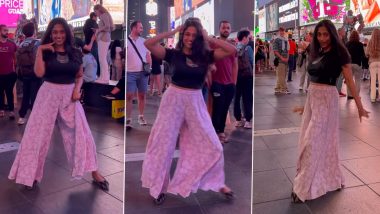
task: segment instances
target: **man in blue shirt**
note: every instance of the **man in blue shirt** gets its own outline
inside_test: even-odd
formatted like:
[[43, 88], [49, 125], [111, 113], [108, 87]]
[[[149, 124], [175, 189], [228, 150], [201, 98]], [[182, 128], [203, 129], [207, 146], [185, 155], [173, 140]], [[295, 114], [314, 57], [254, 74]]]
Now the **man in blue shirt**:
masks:
[[[235, 94], [234, 105], [234, 116], [236, 120], [235, 127], [240, 127], [244, 126], [244, 128], [251, 129], [252, 127], [252, 122], [253, 96], [253, 52], [252, 48], [248, 45], [250, 32], [245, 29], [240, 31], [239, 31], [237, 36], [238, 38], [237, 51], [238, 49], [238, 74]], [[245, 123], [242, 118], [240, 103], [241, 97], [243, 101]]]

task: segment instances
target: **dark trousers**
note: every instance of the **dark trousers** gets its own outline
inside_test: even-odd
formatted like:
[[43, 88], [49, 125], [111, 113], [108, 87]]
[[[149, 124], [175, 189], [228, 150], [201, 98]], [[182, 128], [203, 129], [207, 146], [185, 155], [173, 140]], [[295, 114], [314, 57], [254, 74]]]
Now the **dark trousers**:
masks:
[[4, 75], [0, 75], [0, 110], [4, 110], [5, 109], [4, 96], [4, 92], [7, 98], [8, 108], [8, 110], [13, 111], [14, 109], [14, 101], [13, 90], [15, 83], [17, 79], [17, 74], [14, 72], [12, 72], [12, 73]]
[[244, 77], [238, 76], [234, 101], [234, 116], [236, 120], [240, 121], [241, 119], [241, 109], [240, 104], [242, 98], [243, 103], [243, 107], [244, 115], [246, 121], [251, 121], [252, 117], [253, 99], [253, 77]]
[[21, 107], [19, 111], [19, 116], [22, 118], [24, 118], [29, 108], [32, 109], [33, 105], [37, 95], [37, 93], [41, 85], [41, 79], [37, 78], [33, 77], [35, 78], [23, 78], [22, 83], [23, 81], [23, 94]]
[[295, 63], [295, 56], [293, 55], [289, 55], [288, 64], [289, 65], [288, 68], [288, 81], [291, 81], [292, 79], [292, 70], [293, 72], [295, 65], [294, 67]]
[[98, 46], [96, 41], [94, 41], [91, 51], [92, 56], [93, 55], [97, 62], [97, 76], [101, 75], [100, 74], [100, 66], [98, 54]]
[[211, 91], [213, 99], [212, 120], [213, 125], [217, 133], [224, 133], [226, 118], [227, 118], [228, 110], [234, 95], [235, 91], [235, 86], [236, 85], [232, 84], [225, 85], [214, 82], [213, 82], [211, 87]]

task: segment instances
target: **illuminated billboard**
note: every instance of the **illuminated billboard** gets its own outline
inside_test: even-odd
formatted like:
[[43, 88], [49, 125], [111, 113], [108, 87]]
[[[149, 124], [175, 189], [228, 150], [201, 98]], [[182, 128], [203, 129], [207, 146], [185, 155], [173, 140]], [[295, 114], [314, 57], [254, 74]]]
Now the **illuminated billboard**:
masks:
[[299, 17], [301, 26], [316, 23], [321, 20], [325, 19], [329, 19], [335, 23], [343, 23], [343, 18], [346, 12], [349, 7], [349, 1], [343, 0], [300, 0], [299, 5]]
[[366, 1], [362, 0], [351, 0], [350, 9], [353, 11], [354, 15], [362, 14], [365, 26], [366, 27], [379, 27], [380, 25], [380, 3], [379, 1], [371, 0]]
[[194, 10], [194, 17], [196, 17], [200, 19], [203, 27], [209, 34], [214, 35], [214, 1], [212, 0]]
[[24, 13], [24, 1], [20, 0], [10, 0], [4, 1], [6, 0], [0, 0], [0, 23], [3, 24], [7, 25], [9, 27], [15, 27], [17, 26], [17, 22], [20, 16], [20, 15]]
[[103, 4], [102, 5], [108, 10], [112, 17], [114, 24], [123, 24], [124, 22], [124, 0], [103, 0]]
[[266, 15], [265, 8], [264, 8], [260, 10], [259, 9], [258, 16], [258, 20], [259, 32], [257, 33], [261, 33], [266, 32]]
[[[42, 27], [46, 26], [52, 18], [60, 17], [64, 18], [71, 23], [79, 22], [84, 23], [85, 20], [89, 18], [89, 15], [92, 10], [94, 5], [99, 2], [96, 0], [69, 0], [65, 1], [61, 0], [38, 0], [39, 18], [39, 25]], [[75, 24], [75, 28], [76, 26], [78, 24]]]
[[269, 32], [278, 30], [278, 20], [279, 22], [278, 15], [278, 3], [273, 3], [266, 7], [266, 32]]
[[208, 1], [206, 0], [174, 0], [175, 13], [175, 17], [176, 19], [180, 17], [186, 13], [186, 12], [198, 7], [203, 3]]

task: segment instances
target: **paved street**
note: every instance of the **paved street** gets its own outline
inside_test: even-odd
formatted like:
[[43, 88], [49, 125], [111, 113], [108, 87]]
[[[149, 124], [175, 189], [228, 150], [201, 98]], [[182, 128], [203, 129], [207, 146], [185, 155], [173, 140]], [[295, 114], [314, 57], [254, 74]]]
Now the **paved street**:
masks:
[[362, 83], [361, 95], [364, 106], [371, 112], [370, 119], [364, 119], [360, 124], [354, 101], [340, 98], [340, 153], [342, 167], [346, 181], [346, 187], [342, 191], [332, 192], [320, 198], [304, 204], [292, 204], [290, 199], [297, 158], [297, 146], [301, 116], [292, 112], [292, 107], [303, 105], [306, 95], [298, 90], [298, 75], [294, 76], [293, 82], [288, 85], [292, 95], [274, 95], [275, 73], [271, 71], [265, 71], [264, 74], [256, 74], [255, 97], [255, 123], [254, 146], [253, 177], [253, 213], [266, 214], [295, 214], [312, 213], [335, 214], [357, 213], [364, 214], [380, 213], [380, 120], [380, 103], [371, 104], [369, 100], [369, 81]]
[[0, 213], [29, 214], [88, 214], [92, 213], [102, 214], [106, 213], [119, 214], [123, 213], [123, 178], [124, 140], [123, 125], [119, 124], [109, 116], [97, 111], [93, 109], [85, 109], [87, 118], [97, 146], [99, 170], [106, 178], [110, 184], [110, 192], [105, 192], [92, 185], [92, 181], [91, 174], [87, 174], [82, 180], [71, 180], [71, 170], [67, 163], [66, 157], [63, 146], [60, 133], [57, 129], [54, 131], [53, 138], [45, 165], [43, 179], [36, 190], [31, 191], [7, 179], [9, 172], [17, 151], [18, 145], [21, 140], [23, 132], [25, 126], [18, 126], [16, 120], [11, 121], [6, 117], [0, 119]]
[[[150, 130], [155, 119], [159, 104], [160, 98], [156, 97], [148, 97], [145, 116], [149, 126], [142, 127], [137, 124], [137, 105], [134, 106], [133, 129], [126, 134], [126, 182], [125, 213], [133, 213], [158, 214], [162, 213], [171, 214], [175, 214], [179, 213], [184, 214], [207, 214], [234, 213], [245, 214], [251, 212], [251, 177], [252, 161], [251, 157], [252, 151], [252, 130], [242, 129], [237, 130], [229, 125], [227, 132], [230, 133], [230, 142], [224, 146], [226, 182], [234, 191], [237, 198], [232, 202], [228, 202], [219, 193], [199, 191], [185, 199], [174, 195], [168, 195], [165, 202], [160, 206], [153, 205], [153, 200], [149, 194], [148, 189], [142, 188], [140, 179], [141, 173], [142, 162]], [[178, 158], [174, 158], [173, 170], [177, 159]]]

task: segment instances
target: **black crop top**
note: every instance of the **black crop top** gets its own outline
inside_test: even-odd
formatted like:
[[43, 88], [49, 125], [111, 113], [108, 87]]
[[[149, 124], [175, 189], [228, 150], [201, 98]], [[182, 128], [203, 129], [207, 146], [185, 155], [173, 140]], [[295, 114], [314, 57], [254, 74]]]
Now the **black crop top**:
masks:
[[191, 56], [185, 55], [182, 51], [174, 49], [166, 49], [166, 54], [164, 60], [169, 63], [173, 70], [172, 83], [177, 86], [185, 88], [194, 89], [201, 89], [205, 81], [208, 69], [208, 64], [213, 62], [214, 51], [209, 51], [207, 54], [207, 58], [204, 64], [200, 65], [195, 64], [191, 59]]
[[331, 85], [336, 85], [336, 80], [340, 75], [342, 71], [342, 66], [350, 63], [350, 57], [347, 52], [342, 53], [338, 54], [332, 51], [327, 52], [319, 54], [321, 55], [316, 59], [310, 61], [307, 69], [310, 76], [310, 81], [312, 82]]
[[82, 64], [82, 59], [80, 58], [76, 63], [72, 60], [70, 60], [67, 54], [63, 52], [59, 52], [51, 53], [51, 52], [43, 55], [43, 59], [45, 62], [45, 71], [44, 80], [52, 83], [63, 84], [71, 84], [75, 82], [75, 79], [78, 72], [81, 64]]

